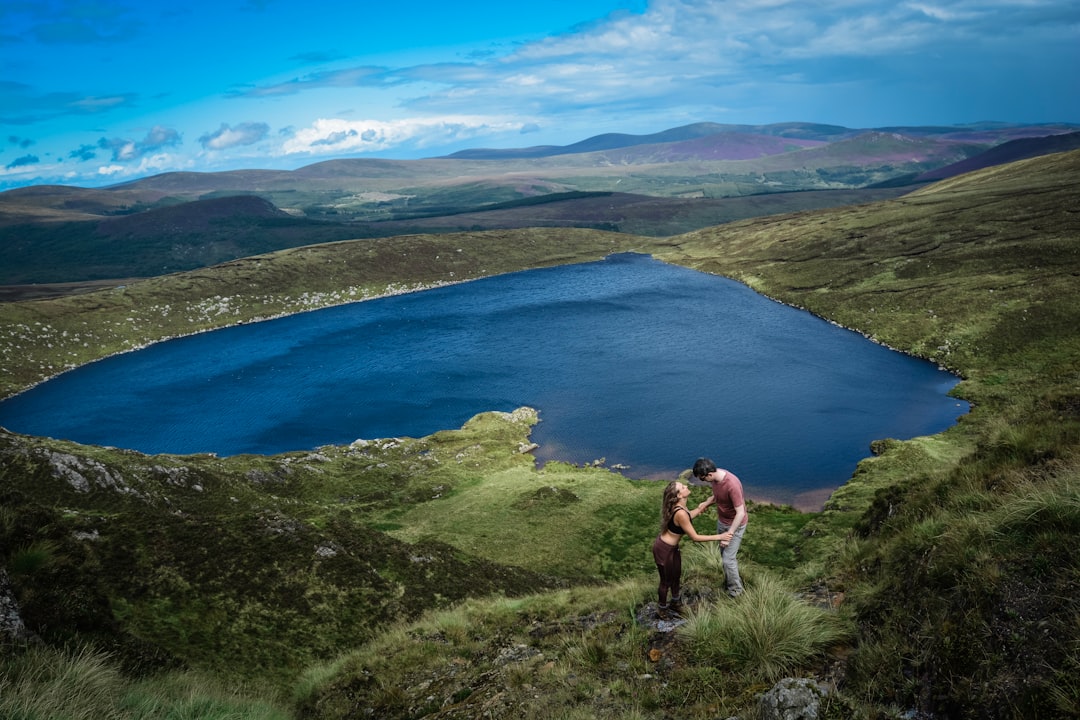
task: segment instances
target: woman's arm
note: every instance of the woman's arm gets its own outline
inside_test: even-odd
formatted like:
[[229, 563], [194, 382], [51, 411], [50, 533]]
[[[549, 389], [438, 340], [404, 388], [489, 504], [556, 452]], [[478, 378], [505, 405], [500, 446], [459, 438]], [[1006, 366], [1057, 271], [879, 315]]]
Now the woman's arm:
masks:
[[715, 541], [721, 540], [724, 537], [720, 535], [702, 535], [697, 532], [692, 523], [689, 511], [685, 513], [676, 512], [675, 516], [676, 524], [685, 531], [686, 535], [692, 540], [696, 542]]

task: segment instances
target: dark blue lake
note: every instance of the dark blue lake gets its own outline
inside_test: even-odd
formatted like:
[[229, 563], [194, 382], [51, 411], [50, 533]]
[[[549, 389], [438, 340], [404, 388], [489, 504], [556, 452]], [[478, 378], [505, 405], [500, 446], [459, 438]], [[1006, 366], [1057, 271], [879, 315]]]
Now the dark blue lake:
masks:
[[818, 509], [829, 492], [846, 481], [874, 438], [912, 438], [945, 430], [968, 410], [968, 403], [946, 396], [958, 379], [931, 364], [894, 352], [804, 312], [766, 299], [737, 282], [626, 253], [599, 262], [520, 272], [420, 292], [347, 305], [176, 339], [83, 366], [0, 403], [0, 424], [12, 431], [159, 453], [274, 453], [383, 437], [419, 436], [458, 427], [478, 412], [532, 406], [542, 419], [533, 432], [537, 459], [625, 465], [628, 477], [671, 478], [704, 454], [740, 476], [750, 497]]

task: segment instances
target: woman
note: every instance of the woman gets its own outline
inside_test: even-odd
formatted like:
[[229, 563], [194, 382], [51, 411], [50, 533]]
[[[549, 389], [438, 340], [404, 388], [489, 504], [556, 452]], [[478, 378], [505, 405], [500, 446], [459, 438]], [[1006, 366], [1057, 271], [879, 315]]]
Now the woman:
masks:
[[[679, 546], [682, 537], [686, 535], [696, 542], [724, 540], [726, 536], [718, 535], [699, 535], [690, 521], [702, 511], [697, 508], [690, 511], [687, 507], [687, 500], [691, 492], [688, 486], [678, 481], [672, 481], [665, 487], [660, 517], [660, 532], [653, 545], [653, 553], [660, 579], [658, 593], [658, 615], [665, 619], [673, 612], [677, 614], [682, 610], [680, 590], [681, 574], [681, 557]], [[667, 603], [669, 590], [671, 594], [671, 604]]]

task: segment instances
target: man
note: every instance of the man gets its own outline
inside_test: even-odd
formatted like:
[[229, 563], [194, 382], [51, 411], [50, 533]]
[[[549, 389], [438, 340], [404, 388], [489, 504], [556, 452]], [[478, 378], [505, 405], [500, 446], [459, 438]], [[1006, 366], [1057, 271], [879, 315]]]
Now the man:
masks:
[[743, 586], [738, 568], [737, 555], [748, 520], [741, 481], [734, 474], [726, 470], [718, 469], [714, 462], [707, 458], [699, 458], [694, 464], [693, 475], [700, 480], [711, 484], [712, 496], [698, 505], [696, 509], [699, 514], [711, 505], [716, 504], [718, 514], [717, 533], [722, 536], [721, 546], [722, 562], [725, 573], [727, 593], [734, 598], [743, 592]]

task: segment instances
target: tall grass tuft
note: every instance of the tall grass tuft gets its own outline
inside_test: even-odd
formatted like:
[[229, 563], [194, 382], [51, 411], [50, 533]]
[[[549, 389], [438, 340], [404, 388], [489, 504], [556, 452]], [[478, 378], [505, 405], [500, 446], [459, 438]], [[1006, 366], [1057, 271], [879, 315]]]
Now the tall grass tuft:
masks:
[[1067, 480], [1061, 480], [1032, 490], [1011, 500], [1008, 506], [1004, 508], [999, 528], [1002, 532], [1011, 531], [1033, 534], [1050, 529], [1071, 534], [1080, 533], [1080, 488]]
[[711, 542], [699, 543], [687, 544], [683, 552], [688, 568], [704, 575], [718, 576], [721, 580], [725, 576], [722, 561], [722, 549], [719, 543]]
[[330, 661], [309, 665], [301, 674], [293, 690], [291, 699], [294, 705], [299, 707], [315, 700], [318, 691], [330, 684], [336, 676], [340, 674], [345, 664], [345, 657], [339, 657]]
[[692, 613], [678, 632], [695, 661], [741, 673], [746, 677], [772, 682], [801, 667], [827, 648], [845, 640], [849, 633], [835, 613], [806, 604], [771, 576], [763, 574], [738, 599], [723, 601]]
[[124, 676], [108, 654], [84, 648], [68, 652], [47, 648], [33, 648], [0, 661], [0, 718], [11, 720], [155, 720], [163, 718], [170, 720], [288, 720], [289, 712], [274, 704], [273, 700], [255, 699], [258, 691], [227, 686], [221, 679], [188, 673], [177, 673], [136, 681]]
[[241, 688], [232, 688], [222, 684], [217, 679], [195, 674], [185, 673], [165, 676], [136, 683], [123, 697], [120, 706], [125, 712], [124, 717], [134, 720], [157, 720], [162, 717], [171, 720], [288, 720], [290, 713], [280, 708], [270, 701], [255, 699], [254, 692]]
[[70, 720], [107, 720], [126, 717], [115, 708], [115, 699], [121, 695], [126, 685], [124, 678], [110, 663], [109, 656], [82, 648], [70, 654], [44, 649], [34, 648], [7, 661], [0, 666], [0, 717], [22, 720], [51, 720], [55, 718]]
[[51, 541], [46, 540], [35, 542], [24, 548], [19, 549], [12, 554], [9, 563], [10, 570], [13, 575], [30, 575], [48, 566], [57, 554], [57, 544]]

